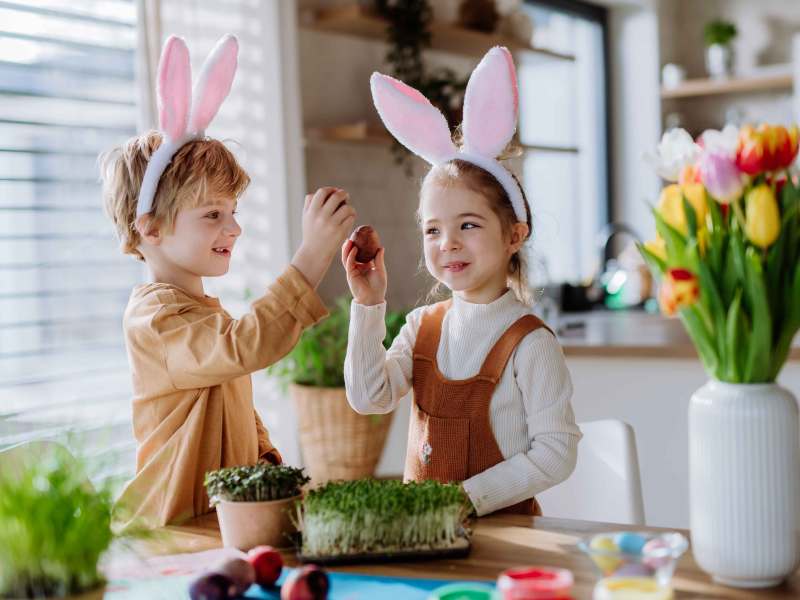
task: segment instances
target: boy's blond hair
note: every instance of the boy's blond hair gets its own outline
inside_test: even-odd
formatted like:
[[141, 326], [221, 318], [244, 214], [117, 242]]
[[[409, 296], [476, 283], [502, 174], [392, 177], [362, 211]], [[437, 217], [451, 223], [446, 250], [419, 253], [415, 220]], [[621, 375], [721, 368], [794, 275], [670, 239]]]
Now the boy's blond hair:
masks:
[[[207, 192], [239, 198], [250, 183], [250, 178], [227, 147], [220, 141], [213, 139], [202, 139], [188, 142], [177, 151], [159, 181], [151, 212], [154, 223], [168, 233], [173, 230], [175, 220], [178, 210], [200, 206], [208, 196]], [[108, 215], [114, 223], [123, 253], [133, 255], [140, 260], [145, 259], [137, 248], [141, 242], [141, 237], [135, 225], [137, 202], [144, 173], [151, 156], [162, 142], [162, 135], [155, 130], [130, 139], [124, 144], [100, 156], [104, 206]]]

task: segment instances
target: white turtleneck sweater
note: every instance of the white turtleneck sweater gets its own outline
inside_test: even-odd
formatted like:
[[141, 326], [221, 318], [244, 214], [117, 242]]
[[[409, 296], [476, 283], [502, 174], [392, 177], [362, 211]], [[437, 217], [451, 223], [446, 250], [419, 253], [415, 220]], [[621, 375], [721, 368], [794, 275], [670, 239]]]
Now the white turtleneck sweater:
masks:
[[[526, 336], [514, 351], [493, 394], [490, 405], [490, 423], [496, 440], [505, 460], [463, 482], [463, 486], [480, 516], [523, 501], [566, 479], [574, 469], [581, 432], [575, 423], [571, 405], [572, 385], [560, 345], [549, 331], [541, 328]], [[353, 301], [344, 371], [348, 399], [353, 409], [362, 414], [382, 414], [391, 412], [412, 388], [413, 351], [424, 308], [420, 307], [409, 313], [404, 326], [388, 351], [381, 345], [385, 335], [385, 303], [367, 307]], [[494, 302], [487, 304], [472, 304], [454, 295], [452, 305], [444, 318], [437, 356], [438, 368], [447, 379], [464, 379], [477, 375], [487, 354], [503, 333], [517, 320], [531, 311], [509, 291]]]

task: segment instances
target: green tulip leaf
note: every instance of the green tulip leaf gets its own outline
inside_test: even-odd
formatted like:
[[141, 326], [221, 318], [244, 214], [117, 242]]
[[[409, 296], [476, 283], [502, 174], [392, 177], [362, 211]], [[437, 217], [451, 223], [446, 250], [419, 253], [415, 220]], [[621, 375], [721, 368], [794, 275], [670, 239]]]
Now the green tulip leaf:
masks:
[[755, 248], [751, 247], [747, 249], [745, 266], [747, 270], [746, 290], [752, 310], [752, 332], [744, 372], [744, 381], [748, 383], [764, 382], [769, 380], [772, 336], [772, 321], [770, 312], [761, 259]]

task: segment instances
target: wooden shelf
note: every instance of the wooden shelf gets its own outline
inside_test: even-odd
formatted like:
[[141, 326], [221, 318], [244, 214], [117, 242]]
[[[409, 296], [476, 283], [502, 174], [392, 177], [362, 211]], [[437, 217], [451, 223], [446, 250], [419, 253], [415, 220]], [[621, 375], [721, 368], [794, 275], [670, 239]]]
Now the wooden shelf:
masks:
[[[431, 49], [478, 57], [482, 56], [491, 48], [498, 45], [507, 47], [511, 52], [529, 52], [549, 59], [573, 61], [573, 56], [534, 47], [507, 36], [496, 34], [490, 34], [466, 29], [445, 23], [433, 21], [431, 25]], [[386, 40], [387, 21], [378, 16], [368, 13], [357, 5], [318, 9], [308, 19], [301, 19], [302, 28], [319, 31], [356, 36], [369, 39]]]
[[305, 129], [305, 140], [307, 145], [312, 145], [320, 143], [346, 143], [380, 145], [389, 146], [392, 142], [392, 138], [386, 130], [368, 125], [366, 121], [358, 122], [329, 127], [310, 127]]
[[788, 65], [784, 71], [756, 74], [745, 77], [737, 77], [726, 79], [696, 79], [686, 80], [676, 88], [661, 88], [661, 99], [695, 98], [707, 96], [779, 90], [791, 91], [793, 87], [793, 78]]
[[[342, 143], [389, 146], [392, 142], [392, 137], [383, 127], [369, 125], [365, 120], [357, 122], [329, 127], [310, 127], [305, 129], [305, 141], [307, 145], [315, 145], [321, 143]], [[524, 150], [533, 151], [571, 153], [579, 153], [579, 148], [571, 146], [540, 145], [519, 144]]]

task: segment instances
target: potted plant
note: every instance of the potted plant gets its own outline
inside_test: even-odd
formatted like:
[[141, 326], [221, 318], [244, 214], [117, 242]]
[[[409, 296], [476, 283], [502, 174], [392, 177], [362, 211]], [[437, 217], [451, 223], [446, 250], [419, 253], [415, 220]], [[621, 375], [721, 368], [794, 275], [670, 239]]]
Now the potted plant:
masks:
[[706, 24], [704, 28], [704, 36], [706, 47], [705, 61], [708, 74], [713, 78], [725, 78], [731, 75], [733, 65], [734, 53], [731, 43], [738, 33], [735, 24], [722, 20], [715, 20]]
[[765, 125], [704, 132], [698, 145], [685, 130], [674, 130], [664, 135], [655, 161], [660, 175], [670, 181], [653, 212], [659, 237], [640, 249], [661, 283], [659, 300], [663, 313], [679, 315], [711, 380], [693, 394], [689, 409], [690, 472], [690, 517], [694, 555], [699, 565], [722, 583], [743, 587], [764, 587], [779, 584], [800, 562], [800, 453], [797, 400], [791, 392], [776, 383], [800, 324], [800, 181], [790, 168], [798, 153], [798, 128]]
[[[355, 479], [372, 476], [380, 458], [393, 415], [361, 415], [352, 410], [346, 398], [343, 369], [346, 352], [349, 326], [350, 299], [340, 298], [326, 320], [304, 332], [296, 346], [282, 361], [267, 370], [287, 384], [298, 416], [300, 443], [304, 463], [312, 481], [317, 484], [337, 479]], [[405, 321], [405, 312], [388, 311], [386, 317], [386, 335], [384, 346], [388, 348]]]
[[471, 505], [460, 485], [455, 483], [445, 484], [434, 481], [404, 483], [398, 480], [385, 480], [363, 479], [349, 482], [332, 482], [309, 492], [297, 509], [297, 523], [302, 535], [301, 560], [325, 564], [342, 563], [402, 555], [407, 559], [447, 555], [466, 555], [470, 549], [465, 526]]
[[217, 514], [224, 546], [237, 548], [246, 551], [260, 545], [279, 547], [285, 547], [291, 544], [290, 535], [296, 531], [290, 517], [292, 506], [302, 497], [302, 487], [310, 481], [303, 470], [288, 466], [259, 463], [255, 465], [230, 467], [206, 473], [204, 483], [212, 506], [216, 506]]
[[64, 447], [53, 444], [43, 444], [44, 452], [28, 452], [24, 446], [4, 452], [0, 457], [0, 598], [102, 598], [105, 580], [98, 569], [98, 562], [114, 540], [111, 525], [113, 500], [110, 488], [95, 489], [89, 481], [85, 464], [71, 455]]

